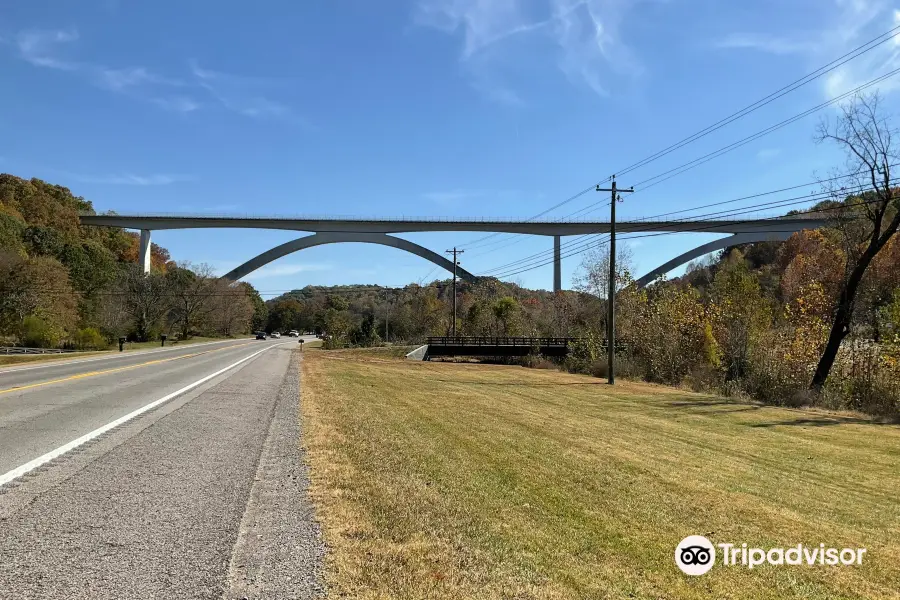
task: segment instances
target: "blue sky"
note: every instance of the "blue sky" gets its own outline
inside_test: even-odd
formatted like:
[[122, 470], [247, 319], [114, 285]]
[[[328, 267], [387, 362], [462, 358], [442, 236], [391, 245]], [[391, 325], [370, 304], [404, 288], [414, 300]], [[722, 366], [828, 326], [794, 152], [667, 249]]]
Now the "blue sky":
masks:
[[[895, 5], [883, 0], [763, 0], [741, 3], [701, 0], [437, 0], [378, 2], [214, 1], [30, 0], [0, 7], [0, 130], [7, 141], [0, 150], [0, 170], [66, 185], [103, 211], [307, 215], [486, 217], [529, 218], [590, 185], [749, 104], [896, 25]], [[806, 182], [842, 163], [839, 153], [813, 142], [816, 114], [673, 179], [624, 199], [618, 218], [636, 218]], [[247, 278], [269, 293], [312, 284], [376, 283], [394, 286], [445, 275], [420, 258], [380, 246], [347, 244], [317, 247], [286, 257]], [[715, 133], [620, 179], [620, 185], [629, 186], [731, 143], [900, 65], [893, 41]], [[209, 263], [222, 272], [298, 235], [287, 231], [214, 230], [157, 232], [153, 237], [178, 259]], [[464, 266], [477, 274], [551, 247], [550, 238], [496, 238], [493, 245], [471, 248], [462, 258]], [[711, 237], [695, 234], [646, 239], [633, 245], [639, 274]], [[404, 235], [438, 252], [482, 237], [484, 233]], [[547, 215], [606, 219], [606, 210], [589, 212], [600, 196], [592, 192]], [[510, 277], [530, 287], [547, 288], [553, 283], [549, 265]], [[564, 260], [564, 285], [568, 285], [580, 261], [578, 255]], [[880, 85], [887, 107], [894, 108], [894, 79]]]

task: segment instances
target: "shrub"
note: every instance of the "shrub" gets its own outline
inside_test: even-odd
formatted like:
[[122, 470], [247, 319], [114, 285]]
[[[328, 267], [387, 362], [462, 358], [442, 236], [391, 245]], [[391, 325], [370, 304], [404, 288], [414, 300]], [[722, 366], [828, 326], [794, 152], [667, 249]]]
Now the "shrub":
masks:
[[900, 415], [900, 370], [893, 357], [893, 349], [890, 344], [880, 345], [849, 337], [842, 345], [835, 367], [828, 381], [825, 395], [830, 408], [851, 410], [880, 415]]
[[551, 360], [538, 353], [532, 353], [523, 357], [522, 357], [519, 364], [528, 368], [543, 369], [554, 370], [559, 368], [559, 365], [555, 363]]
[[696, 392], [718, 392], [721, 388], [722, 383], [719, 369], [715, 366], [709, 363], [699, 362], [692, 367], [690, 372], [683, 380], [682, 385]]
[[27, 347], [42, 348], [50, 348], [58, 346], [62, 337], [63, 332], [49, 321], [35, 315], [31, 315], [24, 318], [22, 323], [19, 337], [22, 344]]
[[105, 349], [108, 345], [103, 335], [96, 329], [91, 327], [87, 327], [76, 332], [72, 340], [76, 348], [80, 350], [96, 350]]

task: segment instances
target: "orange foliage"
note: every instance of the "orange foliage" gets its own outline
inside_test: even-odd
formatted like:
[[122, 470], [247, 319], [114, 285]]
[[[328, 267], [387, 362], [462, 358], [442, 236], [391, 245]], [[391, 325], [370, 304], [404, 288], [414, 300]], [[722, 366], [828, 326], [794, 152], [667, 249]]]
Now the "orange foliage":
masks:
[[[140, 245], [140, 238], [139, 234], [131, 232], [125, 232], [129, 239], [129, 245], [120, 252], [118, 258], [121, 262], [139, 263]], [[166, 249], [151, 243], [151, 268], [158, 272], [165, 273], [168, 269], [171, 259], [169, 252]]]
[[796, 302], [802, 295], [802, 287], [810, 282], [815, 282], [821, 286], [821, 292], [828, 301], [823, 306], [823, 316], [830, 311], [830, 305], [837, 298], [844, 275], [845, 254], [839, 246], [827, 238], [819, 230], [804, 230], [793, 235], [784, 245], [779, 253], [778, 261], [784, 270], [781, 282], [781, 289], [785, 303]]

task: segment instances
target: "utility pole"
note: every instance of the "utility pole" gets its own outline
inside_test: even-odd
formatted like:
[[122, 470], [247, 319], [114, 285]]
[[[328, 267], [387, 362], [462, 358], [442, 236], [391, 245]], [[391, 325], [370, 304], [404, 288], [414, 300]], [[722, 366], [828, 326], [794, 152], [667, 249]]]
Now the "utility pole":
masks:
[[444, 251], [447, 253], [453, 255], [453, 281], [452, 292], [453, 296], [452, 309], [452, 326], [451, 324], [452, 337], [456, 338], [457, 330], [456, 326], [457, 312], [457, 267], [459, 263], [456, 256], [463, 253], [463, 250], [459, 250], [455, 247], [451, 250]]
[[385, 340], [388, 344], [390, 342], [389, 337], [389, 328], [390, 306], [390, 302], [389, 293], [386, 289], [385, 293], [386, 303], [385, 326]]
[[610, 213], [610, 247], [608, 293], [607, 337], [608, 355], [608, 385], [615, 385], [615, 310], [616, 276], [616, 203], [622, 199], [617, 192], [634, 192], [633, 188], [618, 190], [615, 176], [613, 174], [611, 188], [602, 188], [598, 184], [595, 190], [599, 192], [611, 192]]

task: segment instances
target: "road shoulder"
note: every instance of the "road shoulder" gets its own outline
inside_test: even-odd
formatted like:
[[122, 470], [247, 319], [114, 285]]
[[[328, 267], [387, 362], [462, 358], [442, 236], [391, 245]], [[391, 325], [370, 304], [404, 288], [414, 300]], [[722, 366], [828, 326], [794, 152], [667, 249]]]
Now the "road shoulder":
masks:
[[299, 404], [301, 352], [294, 351], [287, 371], [279, 389], [274, 415], [261, 453], [256, 475], [242, 521], [230, 564], [224, 599], [290, 598], [305, 599], [323, 597], [322, 572], [324, 544], [307, 491], [309, 486], [308, 469], [301, 443], [301, 430]]

